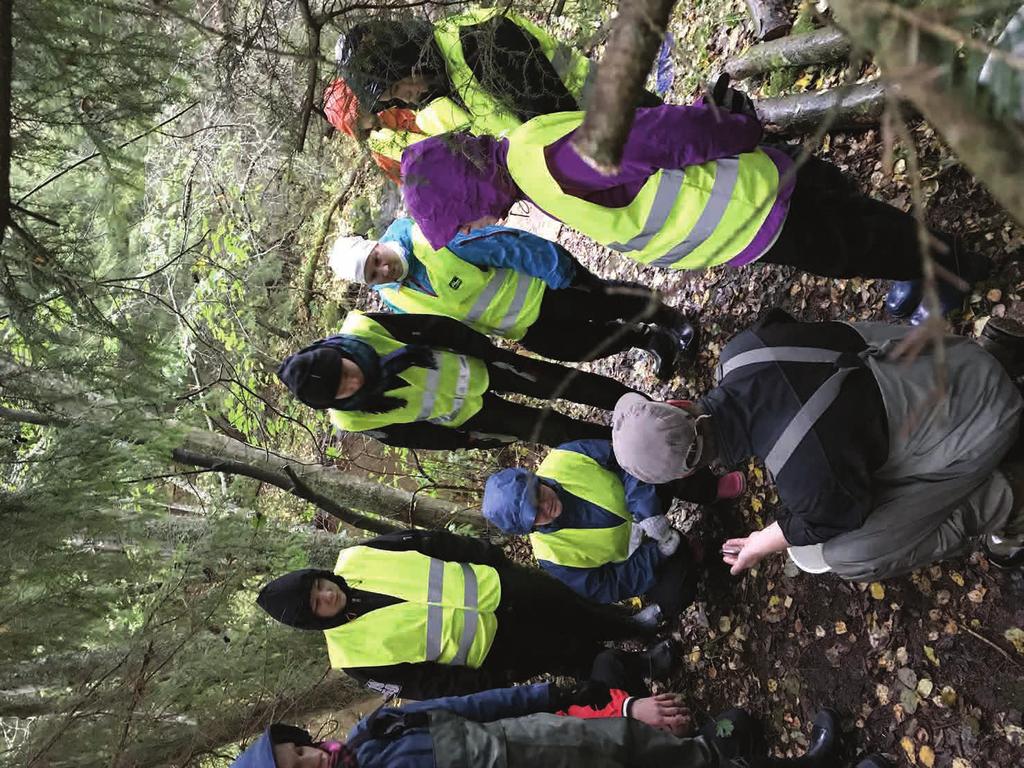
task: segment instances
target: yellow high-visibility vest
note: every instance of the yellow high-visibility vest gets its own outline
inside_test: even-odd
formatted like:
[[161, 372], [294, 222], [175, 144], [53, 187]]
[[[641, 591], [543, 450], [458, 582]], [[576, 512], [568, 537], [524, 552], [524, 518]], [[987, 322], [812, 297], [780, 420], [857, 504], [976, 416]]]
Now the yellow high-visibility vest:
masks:
[[497, 629], [496, 611], [501, 597], [500, 581], [496, 570], [489, 566], [445, 561], [413, 551], [392, 551], [354, 545], [341, 551], [335, 569], [353, 588], [399, 598], [402, 602], [370, 611], [344, 624], [324, 631], [332, 668], [383, 666], [400, 663], [432, 662], [478, 668], [487, 656]]
[[594, 568], [610, 563], [623, 562], [629, 558], [633, 520], [626, 503], [624, 486], [620, 478], [590, 457], [577, 452], [553, 449], [540, 464], [536, 473], [539, 477], [554, 480], [566, 491], [611, 513], [621, 519], [621, 523], [607, 528], [563, 528], [550, 533], [535, 531], [529, 535], [535, 558], [559, 565], [583, 568]]
[[[465, 59], [460, 36], [460, 28], [480, 24], [498, 15], [504, 15], [523, 30], [525, 34], [535, 39], [567, 89], [577, 100], [578, 106], [582, 106], [581, 98], [590, 72], [590, 61], [573, 48], [557, 40], [544, 30], [519, 14], [500, 7], [471, 9], [464, 13], [444, 19], [435, 25], [434, 37], [444, 59], [453, 90], [462, 100], [472, 117], [470, 132], [476, 135], [502, 136], [520, 124], [519, 119], [479, 83]], [[507, 94], [508, 99], [515, 100], [515, 94]]]
[[[434, 350], [436, 368], [432, 369], [415, 366], [406, 369], [398, 376], [407, 384], [389, 392], [389, 396], [404, 399], [405, 405], [385, 413], [374, 413], [359, 411], [330, 410], [330, 418], [337, 427], [350, 431], [363, 431], [395, 424], [427, 421], [444, 426], [458, 427], [482, 408], [482, 395], [489, 387], [489, 376], [484, 362], [480, 359], [442, 350]], [[393, 338], [383, 326], [361, 312], [352, 311], [347, 316], [339, 332], [343, 335], [350, 335], [367, 343], [380, 355], [384, 356], [401, 348], [405, 345]]]
[[400, 311], [447, 316], [464, 323], [484, 334], [517, 340], [522, 338], [538, 316], [546, 285], [543, 280], [511, 269], [480, 267], [462, 260], [447, 248], [435, 250], [429, 245], [418, 226], [414, 225], [411, 234], [414, 255], [424, 265], [436, 296], [399, 283], [382, 286], [378, 291], [384, 300]]
[[646, 265], [675, 269], [703, 268], [727, 262], [743, 252], [757, 234], [771, 210], [779, 190], [779, 172], [774, 162], [761, 149], [677, 170], [660, 170], [652, 175], [629, 205], [613, 209], [564, 193], [548, 168], [544, 153], [546, 147], [576, 129], [582, 122], [583, 113], [559, 113], [534, 118], [510, 134], [507, 161], [508, 171], [525, 196], [550, 215], [604, 245]]

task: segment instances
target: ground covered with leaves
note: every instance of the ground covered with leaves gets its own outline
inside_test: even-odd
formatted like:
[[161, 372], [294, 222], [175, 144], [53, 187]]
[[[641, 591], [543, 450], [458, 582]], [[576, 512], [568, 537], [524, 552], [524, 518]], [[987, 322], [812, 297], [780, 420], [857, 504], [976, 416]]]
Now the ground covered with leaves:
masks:
[[[782, 753], [800, 754], [816, 710], [828, 704], [842, 711], [853, 745], [886, 752], [900, 764], [944, 768], [1024, 766], [1024, 589], [1020, 580], [994, 569], [980, 553], [881, 584], [850, 584], [833, 577], [801, 574], [782, 557], [770, 558], [742, 578], [732, 578], [724, 567], [712, 566], [697, 604], [680, 617], [672, 633], [682, 642], [682, 668], [671, 687], [684, 693], [692, 708], [709, 714], [738, 703], [760, 714]], [[830, 280], [767, 265], [684, 274], [643, 269], [568, 229], [547, 226], [588, 268], [605, 277], [632, 280], [659, 288], [673, 305], [700, 312], [704, 334], [699, 362], [668, 385], [658, 384], [644, 352], [634, 351], [588, 365], [660, 398], [698, 396], [710, 387], [720, 348], [737, 332], [753, 323], [762, 312], [777, 305], [804, 320], [885, 320], [882, 302], [888, 283], [872, 280]], [[853, 175], [867, 193], [910, 210], [909, 151], [918, 153], [929, 226], [962, 235], [967, 245], [990, 256], [997, 267], [988, 282], [976, 286], [964, 311], [952, 319], [953, 332], [977, 336], [989, 316], [1024, 316], [1024, 277], [1018, 260], [1024, 252], [1024, 235], [940, 143], [929, 126], [910, 123], [916, 148], [883, 140], [879, 131], [829, 135], [811, 150]], [[672, 26], [677, 42], [674, 61], [698, 61], [699, 70], [678, 78], [669, 100], [682, 104], [693, 99], [695, 84], [750, 41], [741, 3], [728, 1], [702, 14], [677, 15]], [[699, 527], [713, 516], [729, 533], [742, 534], [770, 522], [778, 500], [759, 465], [748, 467], [749, 492], [730, 507], [677, 510], [680, 525]], [[827, 87], [839, 81], [839, 70], [813, 69], [775, 74], [745, 85], [753, 93], [765, 93], [781, 80], [796, 89]]]

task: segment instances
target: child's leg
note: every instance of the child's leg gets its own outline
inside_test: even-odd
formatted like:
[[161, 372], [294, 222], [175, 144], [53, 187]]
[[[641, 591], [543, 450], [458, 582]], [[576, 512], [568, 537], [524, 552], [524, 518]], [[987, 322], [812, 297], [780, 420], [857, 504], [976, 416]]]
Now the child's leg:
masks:
[[[912, 215], [862, 194], [832, 164], [811, 157], [799, 171], [789, 213], [776, 244], [762, 257], [763, 261], [793, 266], [808, 272], [829, 277], [860, 277], [908, 280], [921, 277], [921, 263], [916, 220]], [[965, 253], [951, 236], [932, 232], [947, 248], [932, 247], [931, 252], [936, 262], [970, 282], [983, 278], [989, 269], [987, 259], [978, 255]]]

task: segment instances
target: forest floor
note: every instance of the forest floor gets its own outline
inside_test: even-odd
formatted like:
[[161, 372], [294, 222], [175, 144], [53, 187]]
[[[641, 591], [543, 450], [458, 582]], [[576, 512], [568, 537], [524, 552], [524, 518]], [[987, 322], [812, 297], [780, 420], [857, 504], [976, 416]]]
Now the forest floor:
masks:
[[[850, 584], [832, 576], [802, 575], [782, 557], [771, 558], [743, 578], [732, 578], [724, 568], [712, 567], [697, 603], [681, 616], [673, 633], [682, 643], [682, 668], [669, 687], [683, 693], [692, 709], [710, 714], [739, 703], [763, 717], [772, 740], [785, 752], [800, 754], [815, 712], [826, 704], [842, 711], [853, 744], [887, 753], [900, 764], [944, 768], [1024, 766], [1024, 587], [976, 553], [882, 584]], [[603, 277], [637, 281], [660, 289], [671, 304], [702, 313], [703, 341], [698, 363], [668, 385], [658, 384], [645, 353], [634, 350], [584, 367], [613, 376], [658, 398], [698, 396], [711, 386], [720, 348], [736, 333], [752, 324], [764, 310], [777, 306], [804, 320], [887, 320], [881, 304], [889, 283], [875, 280], [830, 280], [767, 265], [682, 274], [643, 269], [566, 228], [555, 227], [558, 239], [590, 269]], [[965, 311], [952, 319], [954, 332], [976, 336], [990, 315], [1024, 317], [1024, 235], [938, 141], [931, 127], [912, 125], [921, 165], [921, 185], [927, 200], [927, 221], [933, 228], [962, 235], [967, 245], [990, 256], [997, 267], [988, 282], [976, 286]], [[911, 194], [904, 147], [896, 147], [893, 173], [883, 170], [884, 143], [877, 130], [858, 134], [834, 133], [811, 150], [847, 171], [872, 195], [909, 211]], [[777, 498], [760, 467], [750, 464], [747, 496], [727, 508], [678, 509], [680, 525], [699, 527], [702, 516], [718, 516], [730, 533], [743, 534], [770, 521]], [[750, 41], [731, 7], [718, 12], [729, 23], [701, 43], [709, 58], [700, 64], [709, 70]], [[826, 86], [837, 73], [813, 69], [791, 73], [791, 80], [814, 88]], [[673, 26], [684, 52], [687, 40], [707, 34], [677, 16]], [[769, 80], [745, 84], [753, 93], [771, 86]], [[670, 94], [669, 101], [687, 103], [694, 93]]]

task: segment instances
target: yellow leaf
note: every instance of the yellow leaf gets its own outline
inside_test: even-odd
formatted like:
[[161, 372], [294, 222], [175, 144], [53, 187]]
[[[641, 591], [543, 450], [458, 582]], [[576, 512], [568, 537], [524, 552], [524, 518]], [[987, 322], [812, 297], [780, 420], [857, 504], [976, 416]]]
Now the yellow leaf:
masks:
[[928, 768], [933, 768], [935, 759], [935, 755], [933, 749], [928, 745], [923, 745], [919, 751], [919, 758], [922, 764]]
[[881, 683], [876, 684], [876, 697], [881, 705], [886, 705], [889, 703], [890, 695], [890, 691], [888, 687]]
[[940, 663], [936, 655], [934, 650], [931, 646], [925, 645], [923, 648], [926, 657], [935, 667], [939, 667]]
[[950, 575], [951, 580], [955, 582], [959, 586], [963, 587], [965, 583], [963, 576], [959, 572], [955, 571], [951, 571], [949, 575]]
[[909, 737], [904, 736], [900, 741], [900, 745], [906, 754], [909, 761], [913, 764], [917, 764], [916, 749], [914, 743]]
[[972, 764], [968, 761], [966, 759], [957, 757], [953, 759], [952, 768], [973, 768]]
[[884, 586], [877, 582], [873, 582], [870, 586], [869, 590], [871, 595], [875, 600], [880, 601], [885, 599], [885, 590]]
[[795, 81], [793, 86], [795, 89], [806, 90], [811, 83], [813, 79], [813, 74], [807, 73]]
[[757, 497], [753, 497], [750, 502], [752, 511], [756, 513], [760, 512], [763, 507], [763, 503], [761, 499]]
[[723, 634], [729, 632], [731, 625], [731, 620], [729, 616], [722, 615], [719, 620], [719, 631], [723, 633]]
[[1005, 631], [1004, 636], [1014, 647], [1019, 654], [1024, 655], [1024, 630], [1014, 627]]
[[926, 678], [922, 678], [918, 683], [916, 687], [917, 692], [921, 697], [926, 698], [930, 695], [933, 689], [933, 685], [932, 681]]
[[957, 695], [954, 689], [949, 686], [944, 686], [941, 691], [940, 698], [943, 705], [947, 707], [951, 707], [956, 704]]
[[845, 634], [848, 630], [846, 625], [844, 621], [837, 621], [835, 624], [835, 631], [837, 635], [841, 635]]

